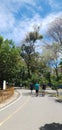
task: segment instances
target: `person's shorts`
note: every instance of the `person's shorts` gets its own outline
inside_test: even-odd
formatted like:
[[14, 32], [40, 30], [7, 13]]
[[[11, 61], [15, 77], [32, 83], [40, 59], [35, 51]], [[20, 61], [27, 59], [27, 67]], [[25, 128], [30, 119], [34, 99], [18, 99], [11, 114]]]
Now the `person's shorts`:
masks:
[[36, 90], [36, 92], [37, 94], [39, 90]]

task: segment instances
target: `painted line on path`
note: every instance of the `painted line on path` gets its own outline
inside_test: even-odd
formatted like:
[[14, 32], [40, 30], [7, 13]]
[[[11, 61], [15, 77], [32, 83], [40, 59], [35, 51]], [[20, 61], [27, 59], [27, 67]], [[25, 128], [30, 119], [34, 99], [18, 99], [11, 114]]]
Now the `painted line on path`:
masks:
[[21, 95], [19, 98], [15, 99], [11, 102], [9, 102], [6, 106], [2, 106], [4, 107], [0, 109], [0, 112], [4, 110], [12, 105], [22, 98], [22, 91], [20, 95]]
[[4, 120], [0, 122], [0, 126], [1, 126], [11, 118], [24, 107], [29, 101], [30, 97], [28, 97], [26, 101], [16, 110], [10, 115], [4, 119]]

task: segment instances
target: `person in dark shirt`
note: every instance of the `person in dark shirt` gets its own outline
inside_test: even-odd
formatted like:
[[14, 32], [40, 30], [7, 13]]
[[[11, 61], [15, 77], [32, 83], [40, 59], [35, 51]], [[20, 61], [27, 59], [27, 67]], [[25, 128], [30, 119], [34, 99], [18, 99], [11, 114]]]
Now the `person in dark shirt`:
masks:
[[30, 87], [31, 93], [32, 95], [32, 89], [33, 91], [34, 87], [33, 83], [30, 83]]
[[42, 96], [44, 96], [45, 95], [46, 85], [43, 81], [42, 88]]

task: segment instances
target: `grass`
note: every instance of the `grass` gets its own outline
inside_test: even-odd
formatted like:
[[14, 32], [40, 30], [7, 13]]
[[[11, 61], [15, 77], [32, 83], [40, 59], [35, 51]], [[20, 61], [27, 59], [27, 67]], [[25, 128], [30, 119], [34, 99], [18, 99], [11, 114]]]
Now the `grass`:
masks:
[[56, 97], [59, 99], [62, 100], [62, 95], [60, 95]]

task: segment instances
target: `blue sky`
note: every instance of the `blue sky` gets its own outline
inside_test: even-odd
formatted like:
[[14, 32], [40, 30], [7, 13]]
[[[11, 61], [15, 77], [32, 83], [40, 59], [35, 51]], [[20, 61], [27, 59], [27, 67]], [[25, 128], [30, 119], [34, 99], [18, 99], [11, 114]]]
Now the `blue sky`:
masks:
[[40, 32], [44, 34], [45, 33], [50, 22], [54, 20], [57, 17], [62, 17], [62, 0], [0, 0], [0, 35], [2, 35], [6, 40], [6, 38], [11, 39], [12, 39], [18, 46], [24, 38], [27, 33], [33, 30], [33, 26], [36, 25], [40, 25]]

